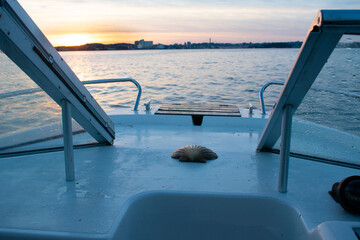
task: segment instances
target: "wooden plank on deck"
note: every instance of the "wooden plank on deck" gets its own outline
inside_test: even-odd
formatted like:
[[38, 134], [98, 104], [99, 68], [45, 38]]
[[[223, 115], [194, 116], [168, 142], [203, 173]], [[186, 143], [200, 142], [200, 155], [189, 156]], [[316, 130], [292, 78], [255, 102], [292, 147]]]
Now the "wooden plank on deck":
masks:
[[205, 103], [172, 103], [168, 104], [164, 104], [157, 110], [155, 114], [179, 115], [193, 115], [214, 116], [232, 116], [241, 117], [239, 109], [236, 105], [232, 104], [225, 104]]

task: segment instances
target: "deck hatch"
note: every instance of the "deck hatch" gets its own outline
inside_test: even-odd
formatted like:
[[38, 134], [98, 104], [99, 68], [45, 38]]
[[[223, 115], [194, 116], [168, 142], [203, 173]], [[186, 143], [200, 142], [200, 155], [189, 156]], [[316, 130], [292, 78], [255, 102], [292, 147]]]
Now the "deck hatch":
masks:
[[1, 1], [0, 10], [1, 17], [0, 22], [0, 49], [21, 69], [54, 100], [57, 104], [61, 105], [62, 100], [67, 100], [71, 105], [71, 116], [91, 135], [100, 143], [111, 143], [115, 137], [114, 125], [111, 120], [69, 67], [41, 31], [17, 2], [4, 0], [6, 1]]
[[343, 34], [360, 34], [360, 10], [321, 10], [317, 15], [300, 50], [299, 54], [280, 95], [272, 112], [258, 144], [257, 150], [270, 149], [274, 146], [280, 135], [281, 121], [281, 117], [285, 106], [290, 104], [293, 108], [293, 114], [295, 112], [331, 54], [341, 38]]
[[[0, 50], [24, 73], [34, 82], [58, 105], [62, 108], [62, 135], [57, 132], [53, 138], [56, 139], [63, 137], [66, 171], [66, 180], [71, 181], [75, 179], [74, 168], [73, 139], [72, 118], [88, 133], [99, 143], [106, 144], [112, 144], [115, 136], [114, 124], [71, 69], [24, 10], [17, 1], [3, 0], [0, 3]], [[40, 135], [40, 140], [29, 140], [26, 142], [37, 143], [47, 141], [50, 136], [41, 136], [40, 132], [35, 131], [31, 134], [37, 137]], [[22, 147], [26, 143], [21, 141], [21, 135], [17, 146]], [[40, 149], [46, 149], [50, 146], [41, 143]], [[0, 146], [0, 150], [6, 150], [6, 146]], [[13, 136], [9, 135], [2, 139], [7, 137], [13, 140]], [[16, 114], [17, 119], [22, 117]], [[84, 142], [87, 140], [83, 139], [80, 141]]]
[[[272, 149], [281, 135], [280, 152], [280, 166], [286, 166], [279, 172], [279, 176], [286, 176], [284, 179], [279, 180], [279, 191], [286, 192], [286, 188], [281, 188], [280, 186], [286, 186], [287, 182], [287, 176], [289, 156], [290, 151], [291, 127], [292, 116], [296, 111], [330, 56], [344, 34], [360, 34], [360, 10], [321, 10], [315, 18], [310, 28], [306, 38], [301, 48], [298, 56], [272, 112], [260, 138], [257, 148], [258, 151], [262, 151]], [[289, 115], [287, 109], [292, 109]]]

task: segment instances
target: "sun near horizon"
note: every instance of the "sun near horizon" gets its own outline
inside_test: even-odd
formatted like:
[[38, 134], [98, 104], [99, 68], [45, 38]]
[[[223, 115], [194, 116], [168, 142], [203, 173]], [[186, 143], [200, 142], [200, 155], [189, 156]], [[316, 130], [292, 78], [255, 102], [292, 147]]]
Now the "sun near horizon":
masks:
[[55, 46], [73, 46], [84, 45], [84, 44], [97, 42], [97, 40], [89, 35], [90, 34], [74, 33], [68, 33], [70, 34], [65, 34], [59, 35], [49, 39], [50, 42]]
[[132, 43], [138, 39], [132, 36], [127, 36], [127, 34], [121, 33], [94, 33], [96, 32], [88, 33], [84, 33], [80, 31], [78, 33], [74, 32], [68, 33], [62, 31], [61, 33], [56, 33], [49, 32], [46, 36], [53, 46], [57, 47], [64, 46], [68, 47], [71, 46], [77, 46], [94, 43], [108, 44], [121, 43]]

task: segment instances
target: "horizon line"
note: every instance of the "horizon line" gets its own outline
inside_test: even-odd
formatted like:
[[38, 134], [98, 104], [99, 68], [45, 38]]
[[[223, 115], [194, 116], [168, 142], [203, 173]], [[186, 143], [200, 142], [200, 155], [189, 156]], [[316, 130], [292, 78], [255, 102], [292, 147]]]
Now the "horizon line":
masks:
[[[187, 41], [183, 43], [187, 43], [189, 42], [192, 44], [256, 44], [275, 43], [289, 43], [304, 42], [300, 40], [295, 40], [297, 41], [276, 41], [256, 42], [250, 42], [252, 41], [246, 42], [239, 42], [235, 43], [227, 42], [195, 42]], [[94, 42], [90, 42], [88, 43], [87, 43], [79, 45], [63, 45], [53, 46], [56, 47], [79, 47], [87, 45], [96, 44], [109, 45], [122, 44], [126, 44], [135, 45], [135, 43], [124, 42], [108, 43]], [[157, 43], [156, 44], [154, 43], [153, 45], [162, 45], [167, 46], [176, 45], [185, 45], [182, 43], [173, 43], [169, 44]]]

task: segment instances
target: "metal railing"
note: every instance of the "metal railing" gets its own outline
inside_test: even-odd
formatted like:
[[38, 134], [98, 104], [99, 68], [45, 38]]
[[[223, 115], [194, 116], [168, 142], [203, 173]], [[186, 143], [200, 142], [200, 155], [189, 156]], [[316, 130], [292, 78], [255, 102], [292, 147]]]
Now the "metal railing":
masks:
[[134, 107], [134, 109], [132, 110], [137, 111], [138, 109], [138, 107], [140, 100], [142, 92], [141, 86], [140, 85], [135, 79], [129, 78], [119, 78], [117, 79], [103, 79], [95, 80], [83, 81], [81, 82], [85, 85], [90, 84], [99, 84], [106, 83], [123, 82], [132, 82], [138, 88], [138, 92]]
[[[136, 111], [138, 110], [138, 106], [141, 98], [142, 90], [140, 84], [135, 80], [131, 78], [120, 78], [116, 79], [102, 79], [96, 80], [82, 81], [83, 85], [94, 84], [112, 83], [119, 82], [131, 82], [135, 84], [138, 89], [138, 93], [137, 96], [133, 110]], [[22, 95], [30, 94], [40, 92], [43, 90], [40, 88], [30, 88], [32, 89], [27, 89], [10, 92], [8, 92], [0, 94], [0, 99]]]
[[284, 82], [275, 81], [271, 81], [264, 84], [259, 93], [259, 97], [261, 106], [261, 110], [263, 115], [266, 115], [265, 103], [264, 102], [263, 94], [267, 87], [269, 87], [271, 85], [284, 85]]
[[[356, 98], [360, 98], [360, 94], [353, 92], [335, 89], [330, 88], [326, 88], [322, 87], [322, 88], [317, 87], [313, 87], [309, 90], [318, 91], [322, 91], [337, 94], [341, 94], [347, 96]], [[284, 82], [272, 81], [271, 81], [264, 84], [259, 93], [259, 97], [261, 105], [261, 110], [263, 115], [267, 114], [266, 113], [264, 100], [263, 95], [265, 89], [271, 85], [284, 85]]]

